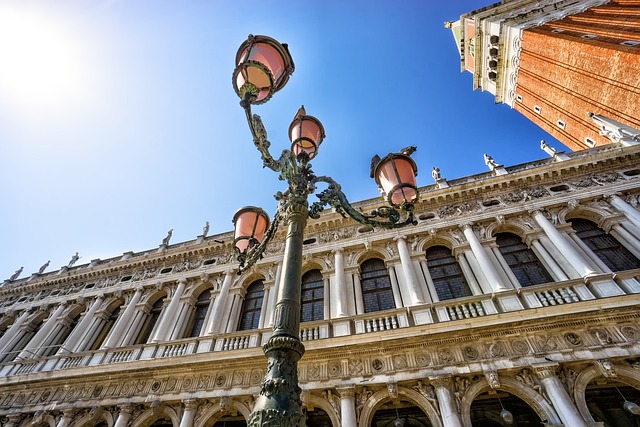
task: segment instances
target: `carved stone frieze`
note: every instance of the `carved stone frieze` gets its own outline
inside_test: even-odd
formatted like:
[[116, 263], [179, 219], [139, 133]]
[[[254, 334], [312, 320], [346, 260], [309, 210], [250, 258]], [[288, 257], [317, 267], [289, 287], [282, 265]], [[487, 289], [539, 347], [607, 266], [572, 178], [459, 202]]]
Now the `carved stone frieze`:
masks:
[[444, 206], [436, 210], [437, 215], [441, 218], [445, 218], [457, 215], [457, 216], [462, 215], [468, 214], [480, 210], [480, 203], [477, 201], [468, 201], [445, 206]]
[[532, 187], [520, 189], [517, 190], [504, 195], [501, 197], [501, 201], [506, 204], [511, 204], [515, 203], [524, 202], [549, 196], [549, 192], [543, 187], [539, 186], [540, 187]]

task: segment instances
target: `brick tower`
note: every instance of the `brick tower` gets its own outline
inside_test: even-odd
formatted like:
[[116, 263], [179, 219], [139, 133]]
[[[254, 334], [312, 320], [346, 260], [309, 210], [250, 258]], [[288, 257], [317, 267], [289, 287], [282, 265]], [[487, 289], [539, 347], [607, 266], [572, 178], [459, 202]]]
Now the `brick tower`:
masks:
[[452, 30], [461, 55], [461, 69], [474, 74], [474, 89], [492, 92], [497, 103], [506, 103], [520, 112], [571, 149], [577, 150], [612, 142], [598, 133], [598, 128], [587, 113], [602, 115], [640, 130], [640, 0], [547, 0], [543, 1], [521, 0], [507, 0], [463, 15], [459, 21], [447, 24]]

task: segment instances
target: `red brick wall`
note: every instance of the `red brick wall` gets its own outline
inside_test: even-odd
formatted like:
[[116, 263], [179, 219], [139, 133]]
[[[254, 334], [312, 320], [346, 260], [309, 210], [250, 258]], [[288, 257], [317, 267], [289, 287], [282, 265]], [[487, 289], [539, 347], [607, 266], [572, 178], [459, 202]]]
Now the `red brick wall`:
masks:
[[[640, 129], [640, 46], [624, 46], [619, 43], [628, 40], [640, 41], [640, 0], [618, 0], [540, 27], [524, 31], [516, 94], [522, 96], [522, 102], [516, 102], [515, 108], [573, 150], [586, 148], [585, 138], [589, 137], [599, 145], [611, 142], [598, 134], [598, 130], [586, 113], [591, 112], [603, 115]], [[558, 119], [567, 124], [564, 130], [557, 126]], [[593, 34], [597, 38], [585, 39], [580, 36]], [[542, 110], [540, 114], [533, 112], [536, 105]], [[564, 30], [559, 33], [552, 30]]]

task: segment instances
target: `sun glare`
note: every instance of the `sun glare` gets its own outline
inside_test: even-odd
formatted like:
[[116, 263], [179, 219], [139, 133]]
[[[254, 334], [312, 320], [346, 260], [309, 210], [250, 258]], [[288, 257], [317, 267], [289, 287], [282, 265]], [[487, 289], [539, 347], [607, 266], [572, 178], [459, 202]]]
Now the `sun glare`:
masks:
[[81, 41], [78, 36], [74, 36], [61, 22], [57, 22], [43, 11], [0, 5], [0, 101], [10, 108], [25, 110], [30, 113], [40, 112], [59, 113], [71, 107], [77, 107], [88, 94], [87, 81], [87, 61], [83, 59], [84, 54]]

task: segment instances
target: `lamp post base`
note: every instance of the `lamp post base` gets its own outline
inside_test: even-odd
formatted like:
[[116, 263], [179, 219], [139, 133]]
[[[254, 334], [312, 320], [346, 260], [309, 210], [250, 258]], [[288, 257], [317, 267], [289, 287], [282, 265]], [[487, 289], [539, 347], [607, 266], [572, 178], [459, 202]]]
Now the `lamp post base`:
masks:
[[304, 353], [304, 347], [298, 338], [287, 336], [273, 336], [262, 348], [268, 360], [267, 372], [261, 386], [260, 395], [257, 400], [248, 422], [248, 427], [306, 427], [306, 417], [302, 410], [302, 403], [300, 398], [301, 390], [298, 385], [297, 368], [297, 363]]

